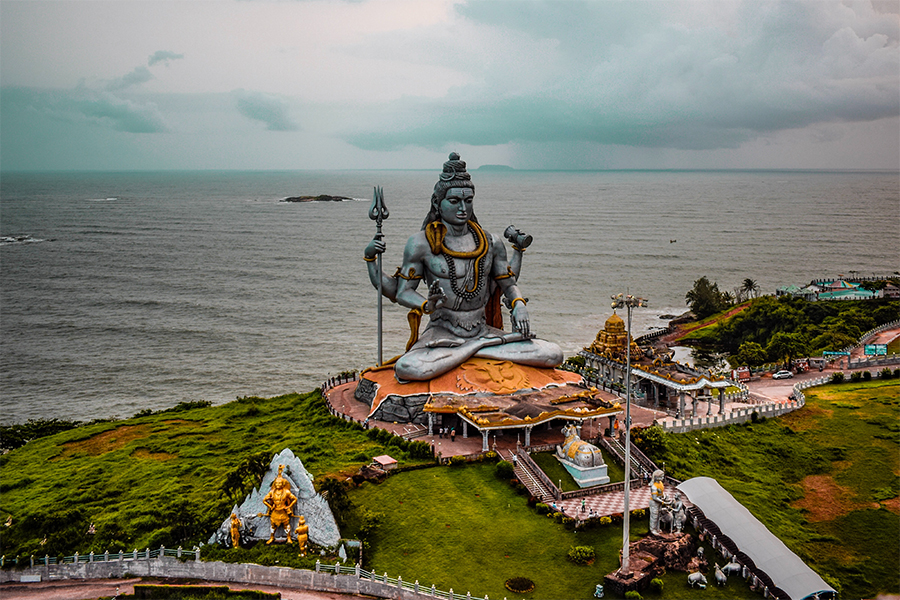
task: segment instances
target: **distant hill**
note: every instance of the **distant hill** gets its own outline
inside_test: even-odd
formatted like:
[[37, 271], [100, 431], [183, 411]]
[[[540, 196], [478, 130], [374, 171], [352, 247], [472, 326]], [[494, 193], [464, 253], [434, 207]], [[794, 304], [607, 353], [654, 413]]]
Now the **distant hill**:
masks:
[[486, 164], [479, 167], [474, 170], [481, 171], [511, 171], [516, 170], [511, 167], [507, 165]]

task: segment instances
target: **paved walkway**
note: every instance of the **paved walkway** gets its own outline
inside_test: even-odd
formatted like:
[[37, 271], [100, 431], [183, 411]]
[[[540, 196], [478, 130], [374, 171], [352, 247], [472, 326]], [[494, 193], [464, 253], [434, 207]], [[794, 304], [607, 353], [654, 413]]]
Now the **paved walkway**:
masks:
[[[583, 513], [581, 509], [581, 497], [556, 503], [567, 516], [583, 520], [592, 516], [606, 516], [624, 513], [624, 491], [620, 491], [584, 497], [585, 507]], [[643, 486], [636, 488], [632, 488], [629, 493], [629, 507], [631, 511], [639, 509], [647, 509], [650, 504], [650, 486]], [[667, 484], [664, 491], [671, 498], [677, 490]]]
[[[4, 600], [81, 600], [115, 596], [117, 592], [132, 595], [135, 584], [175, 585], [172, 581], [158, 578], [145, 579], [133, 578], [131, 579], [65, 580], [56, 580], [33, 583], [9, 583], [0, 585], [0, 597]], [[189, 585], [227, 587], [233, 591], [242, 590], [256, 590], [271, 594], [280, 593], [283, 600], [346, 600], [350, 598], [365, 598], [360, 596], [289, 588], [225, 582], [198, 582], [192, 581]]]

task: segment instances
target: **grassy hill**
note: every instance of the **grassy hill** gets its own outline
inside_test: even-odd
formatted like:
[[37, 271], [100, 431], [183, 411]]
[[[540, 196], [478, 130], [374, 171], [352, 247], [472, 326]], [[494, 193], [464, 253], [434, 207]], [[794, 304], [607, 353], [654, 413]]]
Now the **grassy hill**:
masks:
[[[3, 531], [0, 552], [8, 557], [19, 554], [36, 556], [140, 549], [160, 546], [189, 548], [207, 538], [256, 482], [246, 468], [248, 459], [259, 458], [265, 466], [274, 454], [289, 446], [319, 483], [326, 476], [352, 473], [375, 456], [389, 452], [405, 464], [426, 462], [395, 445], [404, 440], [387, 435], [372, 439], [380, 430], [368, 430], [331, 416], [319, 391], [303, 395], [292, 394], [269, 399], [245, 398], [221, 406], [204, 407], [184, 403], [172, 409], [119, 421], [97, 422], [33, 441], [0, 457], [0, 523], [11, 517], [12, 525]], [[230, 495], [223, 489], [228, 481], [234, 489]], [[86, 533], [93, 522], [96, 534]]]
[[[223, 491], [253, 456], [269, 456], [289, 446], [320, 483], [328, 475], [349, 474], [378, 454], [389, 453], [406, 465], [425, 463], [402, 440], [331, 417], [319, 392], [266, 399], [246, 398], [225, 405], [205, 408], [189, 405], [121, 421], [95, 423], [35, 440], [0, 457], [0, 521], [13, 517], [0, 540], [2, 555], [61, 555], [149, 547], [188, 547], [205, 540], [254, 481], [248, 474], [231, 494]], [[808, 390], [807, 407], [778, 419], [687, 434], [645, 434], [643, 444], [676, 478], [702, 475], [713, 476], [795, 552], [850, 599], [898, 591], [900, 462], [899, 380], [825, 386]], [[622, 530], [616, 524], [578, 533], [537, 514], [513, 488], [495, 476], [493, 464], [462, 467], [442, 467], [399, 473], [380, 485], [365, 484], [348, 494], [354, 506], [342, 533], [355, 536], [368, 526], [367, 566], [445, 589], [511, 597], [501, 586], [505, 577], [526, 575], [540, 586], [527, 598], [588, 597], [604, 574], [615, 568]], [[206, 557], [287, 565], [297, 557], [290, 547], [257, 547], [252, 549], [208, 551]], [[592, 545], [597, 551], [597, 562], [587, 568], [567, 562], [564, 555], [573, 545]], [[692, 598], [681, 574], [668, 574], [663, 598]], [[721, 590], [706, 589], [704, 598], [754, 598], [736, 582]], [[633, 520], [633, 536], [646, 532], [646, 519]], [[93, 522], [97, 533], [86, 533]]]
[[744, 425], [679, 434], [649, 433], [641, 444], [658, 462], [664, 462], [669, 474], [682, 480], [697, 476], [714, 477], [805, 562], [842, 589], [842, 598], [874, 597], [878, 592], [900, 593], [900, 516], [900, 382], [895, 380], [823, 386], [806, 390], [807, 406], [782, 417]]

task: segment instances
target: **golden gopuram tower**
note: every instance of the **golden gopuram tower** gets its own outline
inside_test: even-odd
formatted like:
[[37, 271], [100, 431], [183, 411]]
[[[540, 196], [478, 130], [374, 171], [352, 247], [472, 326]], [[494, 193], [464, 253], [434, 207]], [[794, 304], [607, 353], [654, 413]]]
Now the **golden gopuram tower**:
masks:
[[[626, 345], [629, 340], [624, 321], [614, 312], [606, 321], [603, 329], [599, 331], [594, 341], [589, 348], [592, 353], [615, 360], [625, 361], [626, 355]], [[631, 353], [632, 359], [640, 358], [641, 354], [637, 344], [631, 339]]]

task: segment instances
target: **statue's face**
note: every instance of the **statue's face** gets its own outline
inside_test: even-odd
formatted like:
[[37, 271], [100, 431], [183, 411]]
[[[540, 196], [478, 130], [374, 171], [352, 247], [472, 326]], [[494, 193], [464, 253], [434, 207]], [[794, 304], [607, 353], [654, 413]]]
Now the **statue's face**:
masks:
[[462, 225], [468, 222], [472, 215], [472, 206], [474, 198], [474, 191], [469, 188], [448, 188], [445, 198], [440, 202], [440, 212], [442, 220], [451, 225]]

